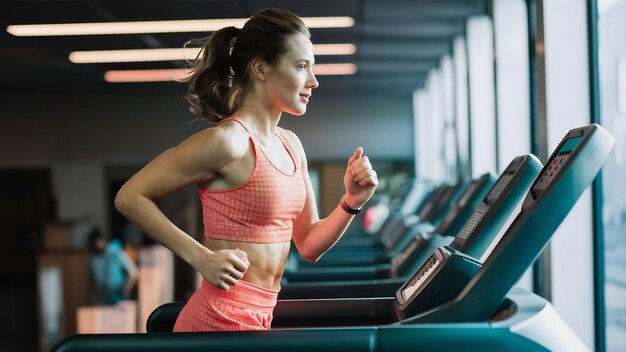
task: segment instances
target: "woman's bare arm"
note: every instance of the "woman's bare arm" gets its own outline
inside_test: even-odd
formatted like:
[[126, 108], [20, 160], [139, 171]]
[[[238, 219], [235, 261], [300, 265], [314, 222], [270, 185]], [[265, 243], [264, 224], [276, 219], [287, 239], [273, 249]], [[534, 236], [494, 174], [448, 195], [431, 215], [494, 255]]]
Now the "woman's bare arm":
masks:
[[185, 186], [215, 178], [224, 167], [244, 154], [247, 147], [247, 138], [239, 146], [232, 130], [217, 127], [205, 130], [195, 134], [177, 146], [166, 151], [154, 159], [124, 184], [116, 196], [115, 205], [119, 211], [145, 231], [149, 236], [169, 249], [195, 268], [210, 282], [216, 286], [226, 289], [236, 283], [243, 275], [249, 264], [244, 252], [227, 250], [212, 252], [172, 223], [157, 207], [156, 201]]
[[[339, 240], [353, 219], [355, 215], [349, 214], [338, 205], [326, 218], [320, 220], [317, 210], [316, 202], [308, 171], [306, 158], [303, 148], [294, 133], [288, 133], [289, 137], [293, 144], [298, 145], [298, 151], [301, 156], [301, 165], [306, 187], [306, 202], [303, 210], [294, 223], [293, 238], [296, 247], [301, 255], [310, 262], [315, 262]], [[378, 184], [377, 176], [367, 157], [362, 157], [363, 149], [358, 148], [348, 162], [344, 179], [346, 190], [344, 198], [347, 204], [354, 208], [361, 208], [372, 195]]]

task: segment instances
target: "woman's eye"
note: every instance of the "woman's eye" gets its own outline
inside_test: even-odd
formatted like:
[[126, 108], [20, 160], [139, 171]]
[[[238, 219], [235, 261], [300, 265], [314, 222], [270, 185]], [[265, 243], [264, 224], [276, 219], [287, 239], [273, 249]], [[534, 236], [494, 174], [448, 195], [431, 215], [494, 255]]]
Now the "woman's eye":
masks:
[[306, 65], [302, 64], [300, 65], [298, 65], [299, 70], [300, 69], [302, 69], [306, 68]]

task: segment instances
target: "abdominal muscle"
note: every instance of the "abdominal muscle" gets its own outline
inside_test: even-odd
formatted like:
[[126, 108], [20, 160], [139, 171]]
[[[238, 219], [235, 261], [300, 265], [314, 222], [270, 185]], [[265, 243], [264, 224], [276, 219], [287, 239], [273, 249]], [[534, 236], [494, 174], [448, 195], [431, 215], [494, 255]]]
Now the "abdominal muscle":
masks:
[[203, 243], [206, 247], [212, 251], [217, 251], [225, 249], [239, 249], [247, 253], [250, 264], [242, 279], [246, 282], [269, 289], [278, 289], [284, 271], [288, 256], [290, 247], [290, 242], [266, 243], [256, 243], [232, 241], [209, 238], [205, 237]]

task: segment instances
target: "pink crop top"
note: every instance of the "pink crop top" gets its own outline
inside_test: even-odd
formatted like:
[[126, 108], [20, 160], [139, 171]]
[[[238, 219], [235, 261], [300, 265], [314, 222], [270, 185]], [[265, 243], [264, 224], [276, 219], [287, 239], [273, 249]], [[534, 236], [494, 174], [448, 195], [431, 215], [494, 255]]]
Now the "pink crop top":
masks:
[[290, 241], [292, 237], [293, 223], [304, 207], [306, 192], [303, 176], [296, 158], [283, 138], [277, 133], [294, 164], [294, 171], [291, 175], [278, 170], [265, 155], [260, 145], [241, 120], [233, 116], [223, 120], [219, 123], [231, 120], [240, 123], [249, 134], [254, 148], [255, 164], [252, 174], [244, 184], [230, 189], [216, 190], [199, 189], [199, 194], [203, 209], [203, 217], [205, 236], [211, 238], [244, 242], [269, 243]]

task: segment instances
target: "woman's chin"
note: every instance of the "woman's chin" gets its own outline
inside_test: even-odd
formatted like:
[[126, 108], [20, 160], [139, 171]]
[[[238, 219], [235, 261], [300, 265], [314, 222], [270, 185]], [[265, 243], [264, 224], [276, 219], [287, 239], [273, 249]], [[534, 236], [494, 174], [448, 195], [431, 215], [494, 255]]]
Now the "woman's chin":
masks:
[[297, 107], [299, 108], [294, 108], [287, 110], [289, 111], [284, 111], [292, 115], [297, 116], [302, 116], [306, 111], [306, 107]]

